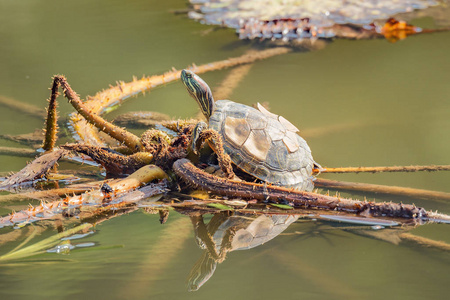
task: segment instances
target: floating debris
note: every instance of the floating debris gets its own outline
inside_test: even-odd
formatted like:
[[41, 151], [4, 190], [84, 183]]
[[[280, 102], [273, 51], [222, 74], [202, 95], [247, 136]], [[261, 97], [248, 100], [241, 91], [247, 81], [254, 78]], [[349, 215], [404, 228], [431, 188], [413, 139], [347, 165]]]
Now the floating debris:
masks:
[[423, 0], [377, 0], [363, 1], [353, 0], [349, 1], [339, 0], [306, 1], [288, 0], [279, 1], [259, 0], [222, 0], [206, 1], [190, 0], [193, 9], [188, 13], [188, 17], [209, 25], [218, 25], [236, 29], [240, 39], [279, 39], [286, 41], [323, 38], [344, 37], [347, 33], [342, 32], [341, 25], [349, 25], [346, 30], [357, 28], [384, 35], [383, 30], [386, 25], [376, 26], [375, 22], [382, 20], [382, 24], [396, 14], [411, 12], [415, 10], [422, 9], [437, 5], [437, 1]]

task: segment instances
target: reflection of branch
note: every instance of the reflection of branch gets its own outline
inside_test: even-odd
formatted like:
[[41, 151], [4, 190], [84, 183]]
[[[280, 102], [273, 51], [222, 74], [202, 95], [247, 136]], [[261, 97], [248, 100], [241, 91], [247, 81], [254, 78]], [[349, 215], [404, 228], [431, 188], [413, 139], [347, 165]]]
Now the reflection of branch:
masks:
[[132, 278], [129, 278], [128, 284], [121, 287], [119, 293], [119, 298], [130, 299], [137, 299], [148, 298], [148, 292], [155, 288], [154, 284], [159, 284], [162, 278], [166, 277], [168, 269], [173, 267], [174, 264], [178, 262], [179, 257], [183, 257], [183, 251], [185, 244], [191, 237], [192, 230], [189, 225], [188, 218], [178, 218], [164, 225], [161, 230], [157, 231], [157, 235], [156, 240], [152, 243], [141, 243], [142, 250], [145, 255], [139, 259], [139, 266]]
[[26, 157], [35, 157], [36, 153], [36, 151], [32, 149], [25, 148], [5, 147], [0, 147], [0, 155], [18, 156], [21, 157], [21, 156]]
[[[249, 72], [253, 64], [247, 64], [242, 66], [237, 67], [230, 71], [228, 75], [214, 91], [214, 99], [229, 99], [233, 91], [239, 84], [242, 80]], [[253, 53], [255, 52], [250, 52]]]
[[410, 241], [427, 247], [434, 248], [445, 251], [450, 251], [450, 244], [447, 243], [442, 241], [438, 241], [419, 236], [409, 233], [401, 233], [400, 236], [402, 240]]
[[336, 189], [342, 190], [367, 192], [385, 194], [395, 195], [428, 199], [439, 199], [450, 200], [450, 193], [441, 192], [410, 188], [394, 186], [388, 186], [372, 184], [360, 183], [337, 181], [319, 178], [314, 181], [316, 187]]
[[27, 103], [21, 102], [15, 99], [10, 98], [3, 96], [0, 95], [0, 104], [11, 108], [20, 112], [34, 116], [40, 118], [44, 118], [46, 114], [44, 110], [40, 108], [38, 108], [33, 105]]
[[[215, 261], [219, 263], [223, 262], [226, 256], [227, 251], [230, 249], [230, 243], [225, 242], [230, 240], [226, 238], [230, 236], [229, 229], [226, 230], [228, 231], [224, 234], [225, 238], [222, 241], [223, 244], [219, 247], [219, 252], [216, 251], [216, 245], [213, 239], [212, 235], [214, 235], [216, 230], [208, 228], [207, 229], [203, 221], [203, 216], [191, 216], [191, 222], [193, 223], [195, 232], [198, 238], [200, 238], [204, 245], [205, 245], [210, 257]], [[214, 214], [213, 218], [219, 217], [220, 221], [219, 226], [229, 218], [222, 219], [222, 215]]]
[[358, 291], [353, 289], [347, 282], [341, 281], [338, 277], [330, 275], [329, 273], [322, 271], [318, 265], [313, 263], [309, 263], [300, 255], [294, 255], [291, 253], [277, 248], [277, 250], [268, 252], [276, 262], [277, 265], [281, 265], [284, 270], [294, 273], [296, 277], [300, 276], [302, 279], [299, 281], [306, 281], [304, 285], [311, 283], [317, 288], [326, 293], [332, 298], [336, 298], [336, 297], [344, 299], [360, 299], [365, 298]]

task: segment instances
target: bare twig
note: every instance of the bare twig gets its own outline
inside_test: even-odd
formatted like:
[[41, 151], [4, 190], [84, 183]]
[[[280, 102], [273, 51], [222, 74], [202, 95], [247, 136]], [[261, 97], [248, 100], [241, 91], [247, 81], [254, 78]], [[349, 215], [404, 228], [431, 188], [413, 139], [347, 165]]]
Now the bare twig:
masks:
[[[326, 167], [320, 170], [320, 174], [321, 173], [360, 173], [364, 172], [368, 173], [389, 172], [408, 172], [427, 171], [431, 172], [432, 171], [450, 171], [450, 165], [428, 165], [426, 166], [392, 166], [370, 167], [350, 167], [330, 168]], [[314, 171], [319, 171], [317, 169]]]
[[57, 103], [56, 99], [59, 95], [58, 90], [60, 83], [60, 81], [56, 75], [53, 79], [51, 90], [51, 95], [49, 100], [49, 105], [47, 110], [47, 114], [45, 126], [45, 135], [42, 147], [45, 151], [50, 151], [54, 148], [56, 140], [58, 127], [57, 122]]

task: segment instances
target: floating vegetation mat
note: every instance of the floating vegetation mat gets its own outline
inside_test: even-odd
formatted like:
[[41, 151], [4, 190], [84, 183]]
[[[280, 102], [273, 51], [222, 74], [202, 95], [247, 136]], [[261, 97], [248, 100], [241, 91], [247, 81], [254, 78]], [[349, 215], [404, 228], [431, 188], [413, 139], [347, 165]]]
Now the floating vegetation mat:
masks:
[[265, 0], [215, 0], [211, 1], [201, 0], [190, 0], [193, 10], [189, 12], [189, 17], [210, 25], [218, 25], [235, 28], [241, 39], [278, 39], [289, 40], [340, 37], [339, 25], [351, 25], [370, 30], [381, 31], [382, 25], [378, 28], [371, 28], [372, 24], [379, 20], [383, 22], [397, 14], [410, 12], [440, 4], [436, 1], [420, 0], [370, 0], [366, 1], [354, 0], [347, 1], [339, 0], [304, 1], [292, 0], [273, 1]]

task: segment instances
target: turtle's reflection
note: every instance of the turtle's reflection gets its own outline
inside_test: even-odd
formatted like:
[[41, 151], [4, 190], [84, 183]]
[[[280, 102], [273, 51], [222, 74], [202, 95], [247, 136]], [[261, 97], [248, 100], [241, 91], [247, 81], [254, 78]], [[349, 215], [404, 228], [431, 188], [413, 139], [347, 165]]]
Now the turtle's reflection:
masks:
[[224, 261], [227, 253], [236, 250], [247, 250], [258, 246], [274, 238], [282, 232], [291, 224], [299, 218], [299, 215], [273, 215], [269, 216], [263, 215], [231, 215], [226, 212], [221, 212], [213, 216], [207, 225], [205, 223], [202, 215], [191, 216], [191, 220], [193, 224], [197, 243], [204, 251], [202, 255], [193, 267], [188, 277], [187, 284], [189, 291], [196, 291], [214, 274], [217, 264]]

